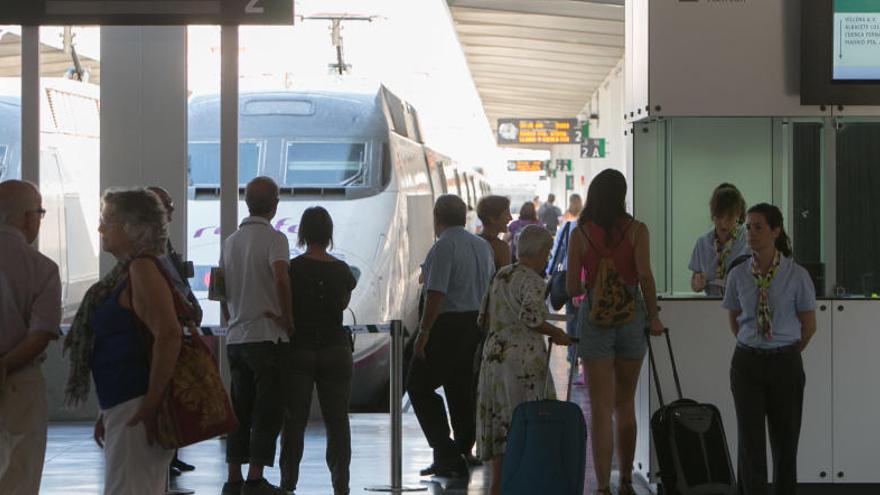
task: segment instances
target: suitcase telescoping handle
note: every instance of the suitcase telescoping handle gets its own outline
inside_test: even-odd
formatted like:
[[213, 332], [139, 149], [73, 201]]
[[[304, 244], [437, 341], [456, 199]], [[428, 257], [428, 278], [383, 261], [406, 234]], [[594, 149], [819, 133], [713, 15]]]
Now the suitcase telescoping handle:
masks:
[[[549, 384], [553, 381], [550, 379], [551, 373], [550, 364], [553, 344], [552, 340], [548, 338], [546, 366], [545, 368], [546, 372], [545, 379], [545, 396], [548, 395]], [[577, 353], [572, 353], [573, 357], [570, 363], [570, 369], [569, 378], [565, 400], [566, 402], [570, 399], [572, 386], [577, 368]], [[572, 345], [579, 343], [579, 338], [571, 337]]]
[[[648, 345], [649, 355], [649, 359], [657, 392], [659, 402], [661, 407], [665, 405], [662, 393], [661, 386], [654, 355], [650, 330], [646, 328], [645, 332]], [[663, 335], [664, 333], [669, 353], [671, 366], [679, 400], [683, 398], [679, 376], [675, 360], [668, 328], [664, 328]]]

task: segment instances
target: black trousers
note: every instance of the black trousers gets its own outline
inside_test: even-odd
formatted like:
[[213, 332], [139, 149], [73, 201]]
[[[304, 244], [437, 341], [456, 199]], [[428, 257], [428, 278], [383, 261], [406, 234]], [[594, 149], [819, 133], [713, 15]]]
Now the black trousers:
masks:
[[226, 459], [228, 463], [245, 464], [259, 464], [265, 466], [274, 466], [276, 443], [282, 422], [283, 392], [281, 379], [283, 344], [267, 342], [228, 345], [227, 349], [231, 374], [231, 399], [234, 411], [239, 421], [239, 427], [228, 434]]
[[304, 435], [309, 419], [313, 390], [317, 388], [318, 399], [327, 436], [325, 459], [331, 474], [334, 495], [349, 495], [351, 449], [349, 407], [353, 369], [352, 352], [349, 345], [313, 349], [291, 349], [286, 366], [290, 371], [286, 385], [287, 391], [286, 413], [281, 436], [281, 451], [279, 461], [281, 472], [281, 487], [288, 491], [295, 490], [299, 477], [299, 470], [304, 448]]
[[773, 495], [795, 495], [797, 488], [797, 453], [801, 424], [805, 376], [800, 352], [796, 349], [775, 353], [768, 353], [738, 346], [733, 356], [730, 375], [731, 385], [737, 417], [738, 435], [738, 470], [739, 492], [744, 495], [764, 495], [769, 493], [767, 483], [768, 477], [765, 426], [769, 434], [773, 464]]
[[[475, 443], [475, 403], [473, 391], [473, 360], [479, 340], [477, 322], [478, 312], [442, 313], [434, 325], [425, 352], [426, 360], [413, 359], [408, 376], [407, 390], [416, 416], [429, 444], [434, 452], [434, 461], [440, 463], [456, 462], [462, 453], [470, 453]], [[442, 398], [435, 390], [442, 385], [449, 408], [448, 417]], [[450, 439], [450, 419], [455, 440]]]

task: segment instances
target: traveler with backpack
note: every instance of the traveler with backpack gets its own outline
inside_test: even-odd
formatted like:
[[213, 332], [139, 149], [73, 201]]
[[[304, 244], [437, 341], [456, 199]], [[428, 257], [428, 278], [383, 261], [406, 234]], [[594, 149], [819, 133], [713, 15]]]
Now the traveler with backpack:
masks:
[[713, 229], [698, 239], [694, 247], [689, 267], [692, 272], [691, 287], [694, 292], [705, 292], [706, 296], [723, 297], [726, 276], [733, 267], [752, 253], [746, 242], [745, 227], [745, 201], [737, 187], [729, 183], [722, 183], [714, 190], [709, 203], [711, 218], [714, 225]]
[[295, 490], [299, 475], [299, 465], [303, 453], [304, 435], [309, 417], [313, 389], [317, 388], [318, 398], [327, 434], [327, 463], [330, 470], [334, 495], [347, 495], [349, 491], [349, 470], [351, 455], [350, 427], [348, 414], [353, 368], [351, 335], [343, 326], [343, 315], [357, 282], [349, 266], [326, 252], [332, 245], [333, 223], [327, 210], [319, 206], [305, 209], [299, 224], [298, 246], [306, 248], [306, 252], [290, 261], [290, 274], [295, 333], [291, 337], [288, 364], [290, 371], [287, 387], [288, 398], [282, 434], [279, 464], [281, 471], [281, 487], [288, 491]]
[[754, 254], [750, 261], [736, 267], [729, 273], [723, 307], [729, 311], [729, 324], [737, 342], [731, 364], [730, 378], [737, 418], [738, 438], [738, 477], [740, 493], [746, 495], [763, 495], [769, 493], [765, 430], [769, 430], [773, 462], [773, 493], [777, 495], [794, 495], [797, 491], [797, 452], [801, 425], [805, 380], [801, 354], [816, 331], [815, 288], [807, 271], [791, 259], [791, 245], [783, 227], [783, 216], [776, 206], [762, 203], [749, 208], [746, 221], [748, 243]]
[[[626, 212], [625, 201], [627, 186], [625, 177], [618, 170], [606, 169], [598, 174], [589, 185], [586, 206], [579, 217], [577, 227], [570, 238], [568, 252], [567, 287], [570, 298], [587, 293], [579, 311], [580, 339], [579, 352], [586, 366], [590, 400], [592, 445], [599, 495], [611, 495], [609, 487], [614, 436], [612, 429], [612, 415], [616, 418], [617, 455], [620, 472], [620, 495], [634, 495], [631, 475], [636, 441], [635, 391], [646, 348], [644, 333], [646, 327], [655, 335], [662, 333], [663, 325], [658, 317], [655, 282], [650, 266], [649, 235], [647, 227]], [[582, 285], [580, 275], [582, 268], [586, 268], [587, 277], [586, 288]]]

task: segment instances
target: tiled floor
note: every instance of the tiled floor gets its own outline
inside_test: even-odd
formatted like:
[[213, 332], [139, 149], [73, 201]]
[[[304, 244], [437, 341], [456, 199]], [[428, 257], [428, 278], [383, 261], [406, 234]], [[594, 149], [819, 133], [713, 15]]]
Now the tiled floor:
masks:
[[[50, 424], [49, 436], [41, 494], [52, 495], [96, 494], [102, 491], [103, 462], [101, 452], [92, 440], [91, 425], [80, 423]], [[353, 414], [351, 418], [353, 453], [351, 469], [351, 493], [365, 493], [364, 487], [389, 483], [389, 422], [386, 414]], [[419, 469], [431, 463], [431, 454], [414, 415], [407, 412], [404, 416], [403, 472], [405, 485], [425, 487], [430, 494], [483, 494], [488, 492], [488, 474], [485, 467], [474, 469], [468, 481], [428, 480], [418, 476]], [[174, 482], [177, 486], [193, 489], [198, 494], [218, 494], [225, 477], [224, 444], [218, 439], [184, 449], [179, 453], [182, 459], [198, 467], [195, 471], [183, 475]], [[329, 476], [324, 460], [325, 439], [323, 425], [318, 421], [310, 424], [307, 433], [304, 458], [301, 467], [301, 480], [297, 495], [326, 495], [331, 493]], [[567, 379], [563, 353], [554, 354], [554, 374], [558, 390], [562, 392]], [[592, 472], [592, 458], [588, 455], [586, 495], [595, 487]], [[575, 388], [572, 399], [588, 410], [583, 388]], [[277, 485], [279, 476], [276, 468], [267, 470], [267, 478]], [[640, 494], [649, 495], [647, 488], [639, 487]]]

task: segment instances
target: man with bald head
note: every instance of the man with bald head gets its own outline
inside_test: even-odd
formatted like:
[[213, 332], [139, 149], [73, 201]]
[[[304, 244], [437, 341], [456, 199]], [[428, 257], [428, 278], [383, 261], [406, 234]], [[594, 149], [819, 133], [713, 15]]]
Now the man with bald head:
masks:
[[[292, 304], [289, 275], [289, 244], [286, 236], [272, 227], [270, 221], [275, 216], [279, 199], [279, 188], [270, 177], [257, 177], [247, 184], [245, 196], [250, 215], [242, 221], [237, 231], [224, 241], [219, 264], [225, 279], [225, 300], [220, 304], [228, 325], [227, 350], [232, 380], [231, 399], [240, 426], [228, 435], [226, 459], [228, 466], [228, 478], [222, 489], [223, 495], [280, 494], [287, 493], [268, 483], [263, 476], [264, 467], [274, 465], [276, 442], [281, 426], [283, 390], [282, 386], [283, 358], [292, 330]], [[242, 479], [241, 464], [249, 464], [247, 479]]]
[[50, 341], [58, 338], [61, 315], [61, 287], [58, 266], [31, 245], [38, 236], [42, 218], [46, 212], [42, 207], [42, 199], [35, 185], [17, 180], [0, 182], [0, 494], [38, 494], [45, 454], [48, 416], [45, 384], [40, 367], [43, 353]]

